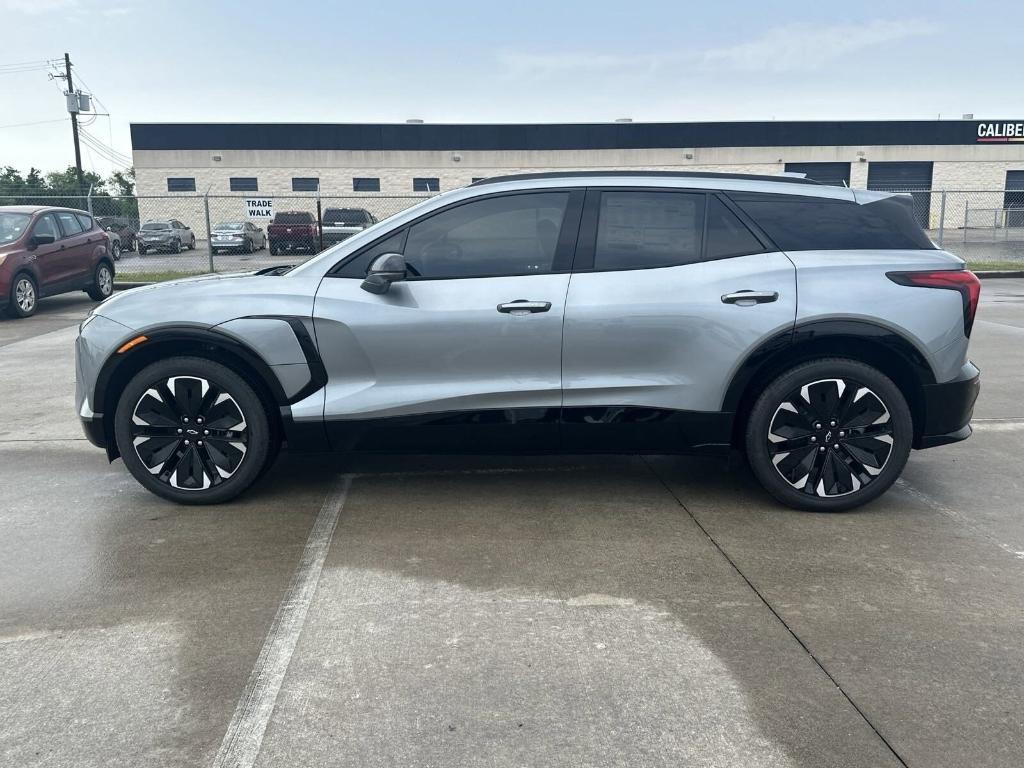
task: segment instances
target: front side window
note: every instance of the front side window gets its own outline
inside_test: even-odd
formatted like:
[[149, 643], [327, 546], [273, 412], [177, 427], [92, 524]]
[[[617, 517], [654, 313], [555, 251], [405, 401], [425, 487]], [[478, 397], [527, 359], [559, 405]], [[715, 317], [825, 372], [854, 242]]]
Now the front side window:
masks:
[[544, 274], [552, 272], [559, 234], [569, 199], [569, 192], [556, 192], [502, 196], [474, 201], [441, 212], [411, 226], [403, 250], [411, 278], [457, 278]]
[[614, 270], [665, 267], [693, 263], [700, 260], [704, 217], [704, 194], [669, 192], [615, 191], [602, 193], [601, 198], [594, 261], [594, 270]]
[[60, 223], [61, 228], [66, 238], [81, 233], [83, 230], [76, 215], [70, 212], [58, 212], [56, 215]]
[[[61, 236], [58, 230], [54, 219], [51, 214], [45, 214], [36, 221], [32, 231], [32, 236], [45, 235], [51, 235], [55, 240], [60, 239]], [[0, 238], [0, 242], [4, 241]]]

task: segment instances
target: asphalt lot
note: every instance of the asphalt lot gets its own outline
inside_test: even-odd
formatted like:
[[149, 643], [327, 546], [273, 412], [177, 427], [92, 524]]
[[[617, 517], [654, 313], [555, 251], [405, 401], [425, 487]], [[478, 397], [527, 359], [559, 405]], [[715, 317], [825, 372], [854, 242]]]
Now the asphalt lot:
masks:
[[901, 484], [865, 510], [818, 516], [779, 508], [758, 487], [746, 468], [711, 460], [666, 457], [454, 458], [403, 457], [349, 462], [283, 456], [269, 476], [240, 501], [215, 508], [178, 507], [151, 496], [82, 438], [72, 405], [74, 326], [92, 304], [79, 294], [48, 300], [30, 320], [0, 323], [0, 766], [299, 765], [364, 766], [1019, 766], [1024, 752], [1024, 521], [1022, 511], [1024, 280], [986, 281], [971, 354], [984, 372], [974, 437], [965, 443], [913, 454]]

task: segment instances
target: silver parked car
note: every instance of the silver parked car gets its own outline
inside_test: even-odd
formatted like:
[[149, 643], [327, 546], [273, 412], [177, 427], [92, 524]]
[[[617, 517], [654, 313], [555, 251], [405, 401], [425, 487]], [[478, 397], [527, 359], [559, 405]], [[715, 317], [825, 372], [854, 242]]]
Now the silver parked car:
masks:
[[167, 219], [165, 220], [151, 220], [143, 223], [136, 238], [137, 246], [137, 251], [140, 256], [152, 251], [164, 251], [172, 253], [180, 253], [182, 249], [193, 250], [196, 244], [195, 236], [191, 229], [177, 220]]
[[87, 435], [155, 494], [184, 503], [222, 502], [245, 490], [271, 463], [278, 447], [340, 451], [561, 452], [745, 452], [755, 475], [773, 497], [795, 508], [825, 511], [849, 509], [878, 497], [899, 477], [911, 450], [965, 439], [979, 387], [979, 372], [966, 358], [980, 284], [959, 258], [934, 247], [913, 218], [910, 197], [819, 185], [803, 179], [695, 173], [579, 172], [493, 178], [431, 198], [364, 231], [297, 267], [182, 280], [126, 291], [100, 305], [83, 324], [77, 344], [78, 407]]
[[211, 246], [215, 254], [225, 251], [240, 251], [244, 253], [250, 253], [261, 250], [266, 247], [266, 236], [263, 229], [247, 221], [241, 222], [226, 222], [217, 224], [211, 231]]

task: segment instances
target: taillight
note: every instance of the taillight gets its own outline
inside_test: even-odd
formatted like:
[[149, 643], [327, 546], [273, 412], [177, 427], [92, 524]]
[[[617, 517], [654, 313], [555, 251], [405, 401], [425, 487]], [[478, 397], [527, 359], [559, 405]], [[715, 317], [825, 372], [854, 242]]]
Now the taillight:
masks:
[[963, 304], [964, 326], [965, 336], [970, 336], [979, 301], [981, 285], [976, 275], [968, 270], [946, 270], [942, 271], [924, 271], [890, 272], [886, 275], [895, 283], [908, 286], [956, 290], [961, 294]]

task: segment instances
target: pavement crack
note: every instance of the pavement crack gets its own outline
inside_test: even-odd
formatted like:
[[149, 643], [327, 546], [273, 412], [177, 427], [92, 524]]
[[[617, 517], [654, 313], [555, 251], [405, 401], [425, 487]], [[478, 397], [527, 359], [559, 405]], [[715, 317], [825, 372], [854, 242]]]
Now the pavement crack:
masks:
[[826, 667], [777, 610], [770, 603], [765, 596], [686, 505], [680, 497], [655, 469], [645, 456], [639, 457], [659, 482], [734, 570], [822, 672], [827, 677], [855, 711], [882, 742], [901, 766], [908, 768], [908, 764], [860, 707], [845, 690], [836, 678]]

